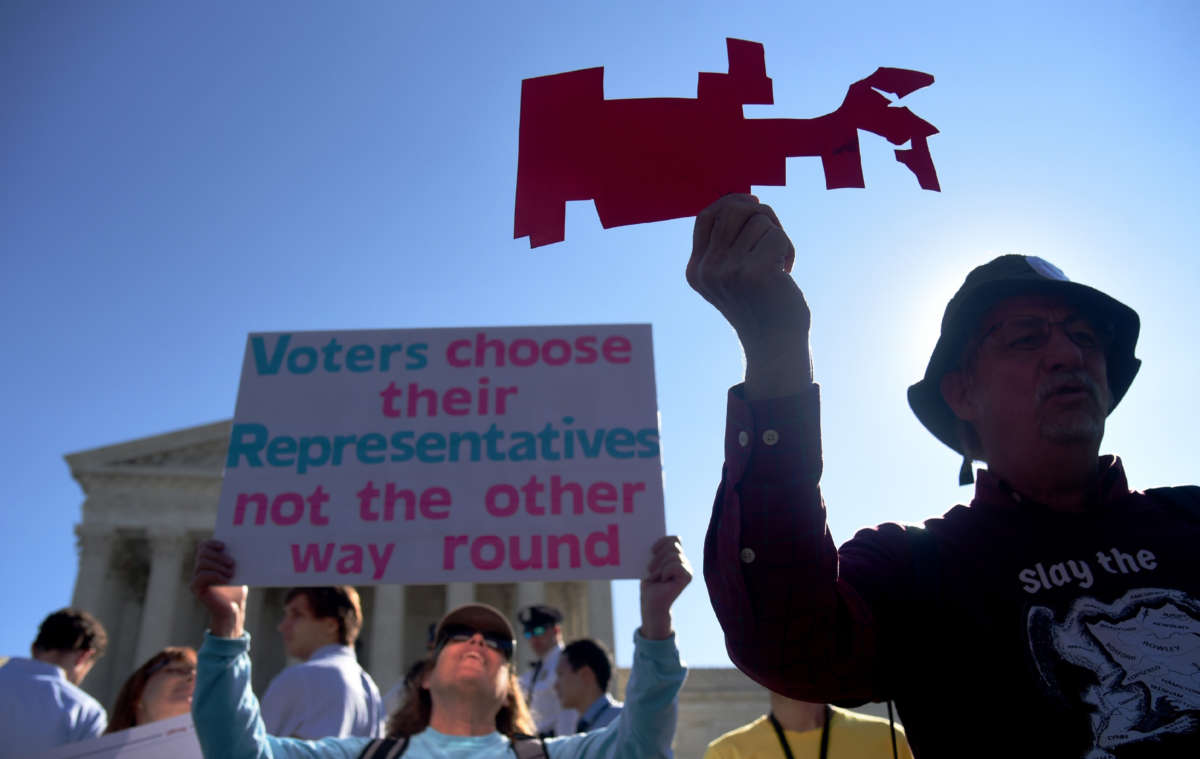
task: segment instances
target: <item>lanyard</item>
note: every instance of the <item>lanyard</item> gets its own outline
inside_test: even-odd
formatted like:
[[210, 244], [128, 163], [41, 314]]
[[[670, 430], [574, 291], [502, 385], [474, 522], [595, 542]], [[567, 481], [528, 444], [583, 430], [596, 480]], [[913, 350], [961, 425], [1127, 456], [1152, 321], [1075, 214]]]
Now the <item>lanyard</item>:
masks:
[[[820, 759], [827, 759], [827, 755], [830, 725], [832, 716], [830, 707], [826, 704], [824, 708], [824, 721], [820, 743], [820, 751], [819, 755]], [[772, 712], [768, 716], [783, 750], [786, 759], [794, 759], [794, 756], [788, 744], [782, 727]]]

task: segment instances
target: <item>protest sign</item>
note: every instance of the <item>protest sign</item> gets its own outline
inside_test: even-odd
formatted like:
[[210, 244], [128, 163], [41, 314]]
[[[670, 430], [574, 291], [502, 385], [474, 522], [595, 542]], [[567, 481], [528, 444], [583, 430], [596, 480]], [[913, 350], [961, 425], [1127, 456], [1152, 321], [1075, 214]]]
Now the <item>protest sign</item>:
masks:
[[215, 533], [238, 563], [236, 581], [256, 585], [308, 585], [632, 578], [641, 576], [651, 545], [665, 530], [650, 325], [590, 326], [468, 328], [251, 334], [248, 338]]
[[191, 713], [119, 731], [90, 740], [67, 744], [40, 755], [36, 759], [160, 759], [165, 756], [174, 759], [202, 759], [202, 752], [195, 733]]

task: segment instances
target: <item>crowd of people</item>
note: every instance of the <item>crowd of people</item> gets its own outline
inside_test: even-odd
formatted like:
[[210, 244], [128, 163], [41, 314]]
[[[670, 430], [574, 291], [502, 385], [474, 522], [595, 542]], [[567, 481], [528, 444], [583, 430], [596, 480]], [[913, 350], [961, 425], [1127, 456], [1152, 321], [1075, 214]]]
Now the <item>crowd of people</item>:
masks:
[[358, 663], [352, 646], [364, 621], [357, 592], [350, 586], [292, 588], [286, 595], [283, 618], [278, 627], [286, 653], [298, 661], [274, 678], [259, 701], [249, 686], [249, 635], [244, 632], [246, 588], [229, 586], [235, 565], [220, 543], [207, 540], [198, 550], [192, 587], [211, 619], [201, 650], [169, 646], [148, 659], [123, 683], [109, 718], [104, 708], [78, 686], [108, 645], [103, 625], [87, 612], [66, 608], [47, 617], [33, 646], [31, 659], [11, 659], [0, 671], [0, 759], [34, 757], [51, 748], [191, 712], [200, 746], [209, 757], [382, 757], [505, 756], [511, 748], [522, 748], [524, 757], [669, 756], [684, 669], [675, 645], [670, 608], [693, 574], [675, 537], [656, 542], [642, 584], [642, 624], [635, 636], [635, 666], [626, 695], [635, 712], [611, 730], [600, 729], [618, 722], [624, 706], [608, 694], [613, 660], [601, 643], [584, 638], [563, 646], [562, 611], [542, 603], [521, 610], [519, 616], [526, 641], [537, 656], [523, 680], [517, 678], [516, 635], [510, 621], [497, 609], [479, 602], [454, 608], [433, 626], [426, 656], [414, 663], [397, 689], [395, 709], [386, 714], [378, 687]]
[[[948, 304], [926, 374], [907, 391], [911, 409], [933, 436], [962, 456], [960, 483], [975, 482], [974, 499], [920, 525], [886, 524], [862, 530], [839, 548], [828, 531], [821, 490], [820, 400], [808, 347], [812, 316], [791, 272], [795, 249], [772, 210], [746, 194], [716, 201], [697, 217], [686, 279], [732, 324], [745, 350], [746, 378], [729, 391], [725, 464], [705, 544], [704, 577], [733, 662], [770, 691], [770, 712], [711, 743], [706, 759], [1004, 756], [1173, 757], [1200, 755], [1200, 564], [1200, 488], [1130, 490], [1119, 458], [1098, 455], [1106, 421], [1139, 372], [1137, 312], [1099, 290], [1071, 281], [1051, 263], [1033, 256], [1004, 255], [972, 270]], [[144, 663], [122, 688], [109, 729], [122, 729], [190, 710], [205, 757], [407, 758], [670, 757], [684, 675], [670, 610], [692, 575], [676, 538], [657, 541], [641, 584], [641, 620], [624, 704], [611, 697], [612, 656], [599, 642], [585, 639], [564, 643], [561, 611], [543, 604], [522, 609], [517, 620], [536, 658], [518, 679], [515, 627], [500, 611], [480, 603], [454, 608], [431, 628], [428, 652], [384, 699], [352, 651], [363, 617], [353, 588], [299, 588], [289, 592], [281, 632], [288, 653], [302, 662], [282, 672], [259, 701], [251, 690], [244, 587], [231, 585], [235, 561], [217, 541], [201, 544], [191, 586], [210, 618], [200, 651], [169, 647]], [[27, 658], [0, 667], [0, 759], [104, 732], [105, 710], [78, 687], [107, 644], [102, 626], [87, 613], [67, 609], [47, 617]], [[894, 703], [905, 730], [843, 709], [869, 701]]]

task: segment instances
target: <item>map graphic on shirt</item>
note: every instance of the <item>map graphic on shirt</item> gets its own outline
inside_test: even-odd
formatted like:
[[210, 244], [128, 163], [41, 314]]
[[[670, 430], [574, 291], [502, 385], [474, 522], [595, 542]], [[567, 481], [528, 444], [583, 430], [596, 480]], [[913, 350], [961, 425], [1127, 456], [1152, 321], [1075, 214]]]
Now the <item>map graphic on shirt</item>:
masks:
[[[1092, 713], [1093, 748], [1086, 759], [1116, 758], [1119, 749], [1136, 744], [1155, 743], [1162, 737], [1200, 732], [1200, 603], [1178, 590], [1148, 588], [1132, 590], [1110, 605], [1088, 597], [1077, 599], [1061, 622], [1056, 622], [1053, 610], [1039, 605], [1030, 610], [1028, 620], [1029, 645], [1044, 681], [1053, 694], [1068, 701], [1083, 702]], [[1092, 672], [1096, 680], [1067, 693], [1054, 672], [1063, 661]]]

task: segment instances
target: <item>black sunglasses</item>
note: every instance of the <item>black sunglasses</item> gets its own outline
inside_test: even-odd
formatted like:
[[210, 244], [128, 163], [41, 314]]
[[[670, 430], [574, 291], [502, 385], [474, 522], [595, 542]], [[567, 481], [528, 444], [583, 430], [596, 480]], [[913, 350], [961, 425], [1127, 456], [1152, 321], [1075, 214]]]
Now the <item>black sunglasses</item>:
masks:
[[503, 654], [507, 660], [511, 660], [514, 647], [514, 641], [499, 633], [488, 631], [478, 630], [467, 625], [454, 624], [445, 626], [442, 630], [439, 639], [439, 647], [451, 642], [456, 643], [467, 642], [477, 634], [482, 637], [484, 645]]

